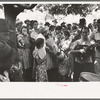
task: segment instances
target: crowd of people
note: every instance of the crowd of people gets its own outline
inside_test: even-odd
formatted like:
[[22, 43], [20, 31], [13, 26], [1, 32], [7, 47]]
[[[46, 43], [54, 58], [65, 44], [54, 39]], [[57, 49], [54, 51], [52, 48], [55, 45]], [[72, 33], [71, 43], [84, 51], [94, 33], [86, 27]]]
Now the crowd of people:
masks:
[[[67, 24], [66, 22], [62, 22], [61, 25], [52, 25], [48, 22], [47, 22], [43, 25], [39, 26], [39, 22], [36, 20], [25, 20], [24, 25], [23, 22], [19, 21], [16, 24], [16, 32], [17, 50], [15, 50], [13, 45], [11, 45], [9, 38], [9, 30], [6, 26], [5, 20], [2, 20], [0, 22], [0, 70], [1, 74], [0, 79], [2, 81], [11, 81], [32, 82], [72, 82], [80, 81], [80, 76], [81, 72], [89, 72], [94, 73], [98, 75], [100, 75], [100, 19], [94, 19], [93, 23], [90, 23], [87, 27], [86, 24], [86, 20], [83, 18], [79, 20], [79, 23]], [[1, 39], [3, 35], [4, 35], [4, 39]], [[5, 25], [2, 25], [3, 22]]]

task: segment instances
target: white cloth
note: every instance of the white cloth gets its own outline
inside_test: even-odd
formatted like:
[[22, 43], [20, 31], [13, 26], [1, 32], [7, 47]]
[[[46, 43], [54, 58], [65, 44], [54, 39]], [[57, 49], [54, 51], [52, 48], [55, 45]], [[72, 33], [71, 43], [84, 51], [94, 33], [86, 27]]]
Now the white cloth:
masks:
[[39, 49], [35, 48], [35, 50], [33, 52], [33, 57], [36, 58], [36, 56], [39, 56], [40, 59], [43, 59], [46, 55], [46, 50], [43, 48]]
[[46, 45], [45, 38], [41, 33], [37, 35], [36, 40], [39, 38], [45, 39], [44, 40], [44, 46], [40, 49], [35, 48], [35, 50], [33, 52], [33, 57], [35, 57], [38, 53], [38, 57], [39, 55], [40, 59], [43, 59], [46, 55], [46, 50], [45, 49]]

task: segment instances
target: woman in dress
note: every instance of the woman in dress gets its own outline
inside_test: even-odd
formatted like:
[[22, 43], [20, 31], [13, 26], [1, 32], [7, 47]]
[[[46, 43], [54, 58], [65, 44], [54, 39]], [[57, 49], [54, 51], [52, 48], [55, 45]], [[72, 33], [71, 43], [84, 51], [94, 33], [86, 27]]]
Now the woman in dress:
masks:
[[19, 46], [18, 51], [20, 59], [22, 63], [23, 69], [23, 75], [24, 81], [30, 81], [31, 79], [31, 69], [32, 71], [30, 64], [30, 59], [29, 61], [30, 57], [30, 39], [28, 33], [28, 28], [24, 26], [23, 26], [20, 33], [17, 37]]
[[47, 82], [48, 81], [48, 77], [46, 69], [46, 64], [47, 66], [46, 62], [47, 63], [46, 55], [46, 51], [44, 45], [44, 39], [40, 38], [39, 37], [36, 41], [36, 46], [34, 51], [33, 52], [33, 57], [35, 58], [36, 64], [36, 82]]

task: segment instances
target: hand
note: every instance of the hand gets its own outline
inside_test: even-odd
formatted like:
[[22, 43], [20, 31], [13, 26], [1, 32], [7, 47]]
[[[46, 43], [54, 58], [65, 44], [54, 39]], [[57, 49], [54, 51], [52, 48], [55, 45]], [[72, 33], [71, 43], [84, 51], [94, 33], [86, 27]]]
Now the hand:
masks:
[[72, 72], [71, 76], [71, 80], [72, 78], [73, 80], [74, 72]]
[[82, 53], [85, 53], [85, 49], [80, 49], [81, 54]]
[[68, 54], [69, 55], [72, 53], [69, 51]]
[[3, 82], [10, 82], [9, 75], [10, 74], [6, 71], [4, 71], [4, 75], [6, 76], [0, 75], [0, 80]]
[[92, 41], [89, 43], [94, 44], [95, 44], [95, 41]]
[[71, 76], [73, 72], [72, 72], [70, 68], [70, 71], [68, 73], [68, 77], [70, 77]]

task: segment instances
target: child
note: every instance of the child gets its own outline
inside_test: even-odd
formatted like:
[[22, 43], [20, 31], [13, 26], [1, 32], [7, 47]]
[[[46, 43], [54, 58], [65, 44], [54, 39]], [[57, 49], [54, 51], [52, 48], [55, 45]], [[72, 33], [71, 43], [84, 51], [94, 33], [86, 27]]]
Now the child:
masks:
[[32, 74], [31, 69], [32, 71], [31, 66], [30, 57], [31, 57], [30, 53], [30, 49], [31, 43], [30, 45], [29, 31], [27, 27], [25, 26], [23, 26], [20, 33], [17, 37], [19, 46], [18, 51], [19, 57], [21, 61], [23, 68], [23, 75], [24, 81], [31, 81], [31, 75], [32, 77], [31, 72]]
[[36, 47], [34, 51], [33, 52], [33, 57], [35, 58], [36, 62], [36, 81], [39, 82], [44, 82], [48, 81], [48, 78], [46, 68], [46, 64], [47, 60], [46, 57], [46, 53], [44, 45], [44, 39], [40, 38], [39, 37], [36, 41]]

